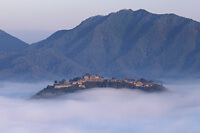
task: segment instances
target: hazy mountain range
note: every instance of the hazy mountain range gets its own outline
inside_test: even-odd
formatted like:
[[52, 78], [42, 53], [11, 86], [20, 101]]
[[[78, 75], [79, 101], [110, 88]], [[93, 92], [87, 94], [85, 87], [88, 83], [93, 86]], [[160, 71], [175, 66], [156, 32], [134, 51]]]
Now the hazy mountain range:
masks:
[[20, 52], [24, 50], [25, 50], [25, 47], [26, 49], [29, 45], [22, 41], [16, 38], [1, 30], [0, 31], [0, 52]]
[[178, 16], [174, 14], [153, 14], [144, 10], [139, 10], [135, 11], [129, 10], [121, 10], [121, 11], [104, 16], [95, 16], [87, 19], [73, 29], [69, 30], [64, 30], [58, 31], [43, 41], [29, 45], [13, 37], [0, 30], [0, 79], [34, 80], [45, 79], [68, 78], [72, 76], [78, 76], [88, 72], [93, 74], [97, 74], [107, 76], [107, 77], [114, 76], [121, 78], [128, 77], [141, 77], [150, 78], [169, 77], [196, 76], [200, 74], [200, 23], [190, 19]]

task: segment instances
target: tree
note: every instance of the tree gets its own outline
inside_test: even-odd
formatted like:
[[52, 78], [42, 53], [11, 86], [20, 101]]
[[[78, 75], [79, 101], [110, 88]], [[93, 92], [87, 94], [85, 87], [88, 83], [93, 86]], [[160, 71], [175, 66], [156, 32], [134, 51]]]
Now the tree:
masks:
[[66, 79], [61, 80], [63, 81], [64, 84], [66, 81]]
[[148, 81], [146, 79], [142, 78], [141, 77], [139, 81], [143, 83], [147, 83]]
[[72, 80], [75, 81], [81, 80], [81, 77], [77, 77]]
[[128, 80], [130, 81], [134, 81], [136, 80], [132, 78], [130, 79]]
[[87, 76], [90, 76], [90, 74], [88, 73], [84, 74]]
[[150, 79], [149, 83], [153, 83], [152, 79], [151, 81]]

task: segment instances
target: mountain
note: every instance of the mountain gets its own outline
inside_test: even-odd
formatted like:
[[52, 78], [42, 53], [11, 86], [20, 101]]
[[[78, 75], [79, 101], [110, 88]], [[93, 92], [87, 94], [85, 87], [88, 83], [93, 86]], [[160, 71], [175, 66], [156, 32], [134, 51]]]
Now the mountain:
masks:
[[200, 74], [200, 23], [190, 19], [178, 16], [174, 14], [153, 14], [142, 9], [136, 11], [128, 10], [123, 10], [104, 16], [95, 16], [87, 19], [73, 29], [69, 30], [64, 30], [58, 31], [43, 41], [33, 44], [27, 49], [6, 60], [5, 65], [0, 67], [0, 78], [4, 80], [5, 76], [7, 79], [16, 77], [23, 79], [42, 79], [49, 78], [53, 79], [59, 77], [69, 77], [81, 75], [87, 72], [95, 74], [104, 75], [109, 77], [114, 76], [121, 78], [127, 77], [139, 77], [152, 78], [181, 76], [195, 76]]
[[22, 41], [16, 38], [1, 30], [0, 31], [0, 52], [20, 52], [22, 51], [29, 46], [29, 45]]
[[[10, 67], [9, 61], [17, 58], [16, 54], [19, 53], [20, 53], [25, 50], [25, 49], [29, 47], [29, 45], [22, 41], [16, 38], [1, 30], [0, 31], [0, 65], [1, 63], [0, 67], [0, 71], [4, 71]], [[4, 75], [1, 75], [0, 78], [1, 76], [4, 80]], [[9, 73], [12, 73], [12, 69]]]

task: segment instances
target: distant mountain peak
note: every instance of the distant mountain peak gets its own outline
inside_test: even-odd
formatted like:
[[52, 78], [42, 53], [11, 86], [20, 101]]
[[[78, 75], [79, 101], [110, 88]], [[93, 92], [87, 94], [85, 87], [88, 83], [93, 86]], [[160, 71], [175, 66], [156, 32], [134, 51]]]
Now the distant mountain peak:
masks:
[[9, 34], [2, 30], [0, 30], [0, 52], [18, 52], [23, 50], [29, 46], [28, 44], [24, 42]]
[[144, 9], [139, 9], [134, 11], [131, 9], [123, 9], [115, 13], [150, 13]]
[[147, 10], [143, 9], [139, 9], [139, 10], [134, 11], [137, 12], [149, 13]]
[[131, 9], [123, 9], [121, 10], [117, 11], [119, 12], [133, 12], [133, 10]]

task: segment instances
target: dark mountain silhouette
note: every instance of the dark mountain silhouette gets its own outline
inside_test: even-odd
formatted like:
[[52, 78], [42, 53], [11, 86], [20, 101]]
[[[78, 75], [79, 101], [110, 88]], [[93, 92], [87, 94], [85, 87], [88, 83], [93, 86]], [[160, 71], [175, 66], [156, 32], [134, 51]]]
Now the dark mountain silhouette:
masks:
[[56, 78], [56, 76], [65, 77], [69, 77], [81, 75], [87, 72], [108, 76], [114, 76], [122, 78], [127, 77], [152, 77], [150, 78], [181, 76], [194, 76], [199, 74], [200, 62], [200, 23], [193, 20], [178, 16], [174, 14], [153, 14], [141, 9], [136, 11], [128, 10], [124, 10], [104, 16], [97, 16], [87, 19], [73, 29], [59, 31], [55, 33], [48, 38], [40, 42], [33, 44], [27, 49], [24, 51], [6, 59], [6, 65], [0, 67], [0, 78], [11, 78], [16, 77], [24, 79], [31, 79]]
[[16, 38], [1, 30], [0, 31], [0, 52], [20, 52], [22, 51], [29, 46], [29, 45], [22, 41]]
[[[9, 70], [8, 74], [7, 72], [8, 75], [5, 75], [5, 77], [7, 77], [11, 72], [12, 74], [12, 70], [11, 70], [8, 69], [10, 68], [12, 64], [10, 64], [9, 60], [13, 60], [17, 58], [16, 54], [21, 52], [25, 50], [25, 49], [29, 47], [29, 45], [22, 41], [16, 38], [1, 30], [0, 31], [0, 69], [1, 73], [3, 71], [7, 71]], [[4, 76], [4, 75], [0, 75], [0, 77], [4, 79]], [[14, 77], [14, 72], [13, 75]]]

